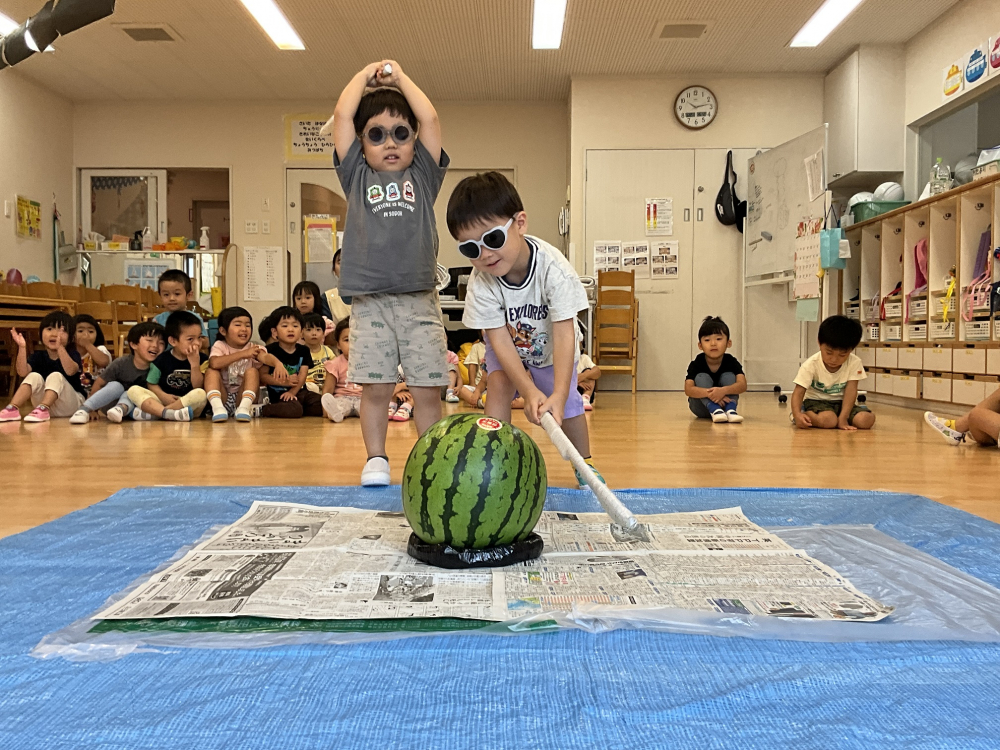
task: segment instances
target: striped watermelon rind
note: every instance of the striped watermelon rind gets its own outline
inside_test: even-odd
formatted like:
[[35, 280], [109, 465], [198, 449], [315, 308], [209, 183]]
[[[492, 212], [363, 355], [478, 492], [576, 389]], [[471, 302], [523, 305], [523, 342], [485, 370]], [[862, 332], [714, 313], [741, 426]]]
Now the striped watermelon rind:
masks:
[[539, 448], [529, 436], [514, 426], [482, 415], [465, 413], [449, 416], [433, 425], [418, 439], [407, 460], [402, 483], [403, 510], [416, 535], [428, 544], [449, 544], [458, 549], [481, 549], [522, 541], [531, 533], [543, 510], [547, 486], [546, 468]]

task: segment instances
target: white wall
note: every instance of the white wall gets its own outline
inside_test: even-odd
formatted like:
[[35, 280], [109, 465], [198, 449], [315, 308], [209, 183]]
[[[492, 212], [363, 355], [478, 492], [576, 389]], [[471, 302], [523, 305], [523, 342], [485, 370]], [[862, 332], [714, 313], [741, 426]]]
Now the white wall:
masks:
[[[63, 218], [62, 228], [71, 243], [74, 237], [72, 201], [73, 157], [73, 108], [71, 103], [27, 81], [13, 69], [0, 70], [0, 271], [4, 272], [13, 267], [20, 269], [24, 277], [35, 275], [44, 281], [52, 281], [54, 272], [52, 218], [53, 194]], [[18, 194], [41, 203], [42, 240], [23, 239], [15, 235], [15, 198]], [[6, 218], [2, 210], [4, 201], [10, 201], [12, 217]]]
[[[942, 107], [943, 70], [980, 43], [985, 43], [990, 35], [1000, 34], [1000, 17], [996, 0], [964, 0], [948, 10], [906, 44], [906, 91], [905, 122], [911, 125], [930, 116]], [[1000, 76], [975, 89], [964, 93], [950, 105], [979, 96], [992, 86], [1000, 84]]]
[[[261, 104], [225, 103], [158, 103], [154, 108], [133, 104], [83, 104], [76, 107], [74, 121], [74, 163], [77, 168], [139, 167], [146, 168], [221, 167], [230, 169], [232, 186], [231, 207], [232, 241], [241, 246], [267, 244], [288, 246], [284, 213], [285, 179], [283, 116], [288, 113], [332, 111], [333, 102], [290, 102]], [[455, 168], [505, 167], [515, 169], [527, 212], [538, 219], [531, 228], [544, 238], [557, 244], [556, 218], [566, 186], [567, 113], [563, 103], [515, 103], [470, 104], [445, 102], [437, 104], [444, 132], [444, 143]], [[272, 235], [245, 235], [245, 220], [271, 219]], [[237, 301], [234, 267], [230, 261], [229, 303]], [[292, 258], [292, 284], [300, 280], [300, 260]], [[270, 214], [261, 211], [264, 198], [271, 199]], [[266, 304], [253, 311], [257, 316], [274, 305]]]
[[[570, 171], [572, 206], [576, 214], [583, 210], [585, 151], [589, 149], [749, 148], [776, 146], [823, 124], [823, 76], [726, 77], [686, 75], [648, 79], [580, 78], [572, 81], [570, 105]], [[691, 131], [678, 124], [672, 112], [677, 92], [694, 83], [709, 87], [719, 100], [719, 112], [715, 121], [703, 131]], [[572, 219], [570, 240], [575, 246], [574, 263], [581, 271], [584, 254], [582, 215]]]

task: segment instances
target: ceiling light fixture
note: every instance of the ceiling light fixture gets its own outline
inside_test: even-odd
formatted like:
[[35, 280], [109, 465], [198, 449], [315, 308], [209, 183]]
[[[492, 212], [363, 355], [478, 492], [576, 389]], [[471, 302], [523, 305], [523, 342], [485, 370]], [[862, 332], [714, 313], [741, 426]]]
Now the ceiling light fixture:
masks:
[[864, 0], [826, 0], [794, 37], [790, 44], [791, 47], [814, 47], [819, 46]]
[[534, 0], [532, 28], [532, 49], [556, 49], [560, 47], [566, 11], [567, 0]]
[[271, 39], [280, 50], [305, 50], [304, 44], [298, 35], [274, 0], [240, 0], [262, 29]]

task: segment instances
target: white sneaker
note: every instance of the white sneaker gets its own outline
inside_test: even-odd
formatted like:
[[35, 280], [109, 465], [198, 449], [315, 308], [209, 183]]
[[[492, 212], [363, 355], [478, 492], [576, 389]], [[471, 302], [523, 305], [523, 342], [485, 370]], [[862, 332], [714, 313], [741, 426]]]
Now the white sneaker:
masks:
[[965, 434], [948, 427], [945, 421], [930, 411], [924, 413], [924, 418], [927, 423], [937, 431], [950, 445], [955, 446], [959, 445], [965, 442]]
[[735, 410], [726, 410], [726, 416], [728, 423], [742, 423], [744, 420], [743, 416], [738, 414]]
[[361, 479], [361, 485], [367, 487], [384, 486], [388, 486], [391, 481], [389, 470], [389, 462], [385, 459], [380, 457], [376, 457], [368, 460], [362, 472]]
[[79, 409], [70, 417], [69, 422], [71, 424], [87, 424], [90, 420], [90, 413], [84, 409]]
[[711, 412], [711, 419], [713, 423], [725, 423], [729, 421], [727, 417], [725, 412], [721, 409], [717, 410], [718, 411]]
[[118, 405], [109, 409], [106, 414], [109, 421], [117, 424], [122, 422], [124, 417], [123, 410]]
[[332, 422], [339, 423], [343, 421], [344, 417], [342, 410], [333, 395], [329, 393], [322, 395], [321, 402], [324, 413]]
[[452, 389], [448, 389], [446, 393], [445, 401], [448, 403], [457, 403], [461, 400], [459, 398]]

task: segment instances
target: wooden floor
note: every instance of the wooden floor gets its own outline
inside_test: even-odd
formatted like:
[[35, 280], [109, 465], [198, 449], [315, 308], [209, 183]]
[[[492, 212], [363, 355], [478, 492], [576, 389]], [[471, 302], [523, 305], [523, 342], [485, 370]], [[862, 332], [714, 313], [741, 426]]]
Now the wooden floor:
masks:
[[[594, 459], [612, 488], [653, 487], [789, 487], [875, 489], [917, 493], [1000, 523], [1000, 450], [971, 447], [951, 448], [928, 427], [918, 411], [873, 404], [879, 421], [871, 433], [794, 430], [788, 422], [787, 411], [771, 394], [747, 394], [741, 411], [748, 419], [743, 425], [716, 425], [690, 417], [682, 393], [602, 393], [590, 420]], [[0, 536], [20, 532], [101, 500], [124, 487], [162, 485], [357, 485], [365, 454], [357, 418], [337, 425], [315, 418], [295, 421], [258, 420], [250, 424], [173, 423], [163, 422], [72, 426], [65, 419], [44, 424], [0, 423]], [[394, 483], [400, 480], [405, 459], [417, 435], [413, 423], [389, 423], [389, 449]], [[573, 486], [572, 468], [560, 459], [540, 428], [529, 428], [545, 454], [551, 486]], [[523, 414], [516, 413], [514, 423], [527, 428]]]

